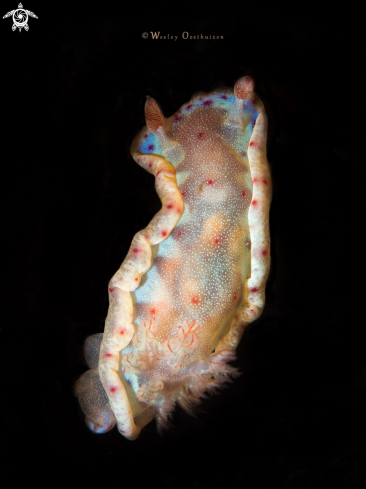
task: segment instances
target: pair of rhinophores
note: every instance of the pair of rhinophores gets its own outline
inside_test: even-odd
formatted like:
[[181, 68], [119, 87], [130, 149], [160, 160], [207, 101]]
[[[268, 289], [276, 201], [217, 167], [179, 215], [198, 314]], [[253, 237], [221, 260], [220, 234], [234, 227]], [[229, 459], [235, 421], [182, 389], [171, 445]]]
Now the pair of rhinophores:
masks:
[[271, 198], [271, 179], [266, 155], [267, 119], [263, 105], [253, 91], [254, 83], [248, 75], [236, 81], [234, 89], [221, 89], [208, 93], [198, 93], [173, 116], [166, 120], [156, 101], [148, 96], [145, 107], [146, 125], [132, 142], [131, 153], [137, 163], [155, 176], [155, 186], [163, 206], [146, 228], [135, 235], [125, 260], [109, 283], [109, 309], [104, 332], [87, 338], [83, 347], [89, 368], [76, 383], [75, 389], [89, 429], [102, 434], [117, 425], [120, 433], [130, 440], [138, 437], [141, 429], [155, 417], [158, 430], [166, 429], [176, 403], [191, 414], [202, 398], [239, 374], [229, 363], [235, 359], [235, 351], [247, 325], [259, 317], [264, 307], [266, 282], [270, 264], [269, 210]]

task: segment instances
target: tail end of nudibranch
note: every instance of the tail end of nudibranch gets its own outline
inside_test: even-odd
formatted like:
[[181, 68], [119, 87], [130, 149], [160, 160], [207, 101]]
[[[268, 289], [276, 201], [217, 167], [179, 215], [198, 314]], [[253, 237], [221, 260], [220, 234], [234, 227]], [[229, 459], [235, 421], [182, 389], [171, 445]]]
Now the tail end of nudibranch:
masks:
[[165, 157], [170, 163], [177, 164], [184, 159], [184, 151], [181, 145], [177, 142], [171, 139], [167, 134], [164, 128], [165, 118], [158, 104], [152, 97], [148, 96], [145, 105], [145, 116], [147, 128], [158, 137], [160, 143]]
[[242, 117], [244, 105], [246, 100], [249, 99], [254, 89], [254, 83], [253, 79], [249, 76], [244, 76], [237, 81], [234, 87], [235, 101], [225, 122], [226, 126], [231, 126], [242, 127]]
[[99, 374], [98, 369], [97, 368], [86, 371], [76, 383], [74, 389], [74, 393], [78, 398], [81, 408], [85, 415], [85, 421], [88, 428], [93, 432], [97, 434], [105, 433], [111, 430], [116, 424], [116, 419], [110, 406], [108, 397], [102, 385]]
[[99, 333], [86, 338], [83, 349], [86, 362], [90, 369], [81, 376], [76, 383], [74, 389], [74, 394], [78, 398], [81, 408], [85, 415], [85, 421], [89, 429], [96, 434], [104, 433], [112, 429], [116, 425], [116, 420], [112, 410], [106, 393], [101, 382], [98, 370], [100, 346], [103, 339], [103, 333]]

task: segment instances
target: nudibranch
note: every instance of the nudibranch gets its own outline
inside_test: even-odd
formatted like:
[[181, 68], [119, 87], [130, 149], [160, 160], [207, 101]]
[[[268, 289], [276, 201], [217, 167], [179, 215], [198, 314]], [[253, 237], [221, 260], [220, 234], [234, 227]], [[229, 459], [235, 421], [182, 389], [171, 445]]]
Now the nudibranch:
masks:
[[235, 351], [247, 325], [261, 315], [265, 300], [265, 286], [269, 271], [270, 260], [269, 210], [271, 199], [271, 178], [266, 155], [267, 119], [263, 104], [253, 91], [254, 83], [251, 77], [245, 76], [237, 81], [233, 90], [224, 88], [208, 93], [198, 93], [175, 114], [167, 119], [154, 99], [148, 96], [145, 107], [146, 125], [132, 142], [131, 153], [137, 163], [155, 176], [155, 186], [163, 206], [144, 230], [137, 233], [121, 266], [109, 282], [109, 309], [103, 334], [96, 334], [86, 339], [84, 346], [85, 357], [89, 368], [76, 383], [75, 389], [89, 429], [102, 434], [117, 425], [119, 432], [128, 439], [137, 439], [142, 428], [155, 417], [158, 431], [166, 429], [176, 403], [191, 414], [202, 398], [239, 374], [229, 362], [235, 360]]

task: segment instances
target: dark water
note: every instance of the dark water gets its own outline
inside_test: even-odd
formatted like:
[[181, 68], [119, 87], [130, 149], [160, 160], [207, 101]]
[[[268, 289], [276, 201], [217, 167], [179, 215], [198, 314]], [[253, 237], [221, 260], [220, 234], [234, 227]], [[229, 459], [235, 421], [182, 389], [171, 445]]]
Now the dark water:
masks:
[[[29, 4], [39, 19], [29, 19], [29, 32], [11, 31], [11, 17], [2, 23], [2, 224], [3, 231], [1, 357], [1, 475], [14, 483], [26, 474], [28, 481], [44, 480], [49, 470], [54, 470], [53, 484], [62, 473], [70, 479], [98, 475], [107, 484], [117, 477], [123, 487], [152, 485], [163, 488], [357, 488], [365, 477], [366, 331], [363, 308], [364, 290], [364, 240], [362, 235], [365, 219], [365, 77], [362, 29], [357, 12], [342, 12], [337, 19], [314, 11], [281, 11], [260, 6], [240, 12], [213, 2], [209, 12], [198, 6], [193, 20], [149, 18], [148, 12], [131, 18], [101, 5], [95, 13], [91, 8], [79, 12], [56, 5], [44, 10]], [[197, 91], [209, 91], [223, 84], [232, 87], [239, 76], [252, 75], [269, 118], [268, 156], [275, 188], [271, 210], [272, 267], [267, 289], [267, 308], [242, 339], [236, 364], [244, 373], [226, 391], [203, 405], [205, 412], [195, 419], [177, 409], [172, 431], [160, 439], [152, 422], [135, 442], [127, 441], [115, 431], [100, 436], [88, 432], [72, 392], [73, 383], [87, 368], [81, 351], [84, 338], [102, 331], [108, 307], [107, 284], [126, 254], [133, 235], [149, 222], [160, 206], [152, 177], [135, 163], [129, 153], [129, 145], [144, 123], [143, 108], [146, 95], [155, 97], [168, 117]], [[224, 39], [182, 39], [183, 31], [193, 35], [221, 35]], [[177, 40], [151, 38], [150, 31], [179, 36]]]

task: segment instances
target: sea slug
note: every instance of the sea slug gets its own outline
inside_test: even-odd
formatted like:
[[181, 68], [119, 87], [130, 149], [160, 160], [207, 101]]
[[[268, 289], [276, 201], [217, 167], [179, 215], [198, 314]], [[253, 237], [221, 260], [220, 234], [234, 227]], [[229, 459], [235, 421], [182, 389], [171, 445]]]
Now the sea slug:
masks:
[[107, 432], [116, 424], [120, 433], [129, 439], [136, 439], [142, 427], [155, 417], [158, 430], [166, 429], [176, 403], [191, 414], [204, 396], [238, 375], [237, 369], [228, 364], [235, 359], [235, 351], [246, 326], [261, 315], [265, 300], [265, 286], [269, 271], [270, 260], [269, 210], [271, 199], [271, 178], [266, 155], [267, 119], [263, 104], [253, 91], [254, 82], [248, 75], [237, 81], [233, 90], [225, 88], [208, 93], [198, 93], [176, 113], [167, 120], [154, 99], [148, 96], [145, 107], [146, 125], [133, 141], [130, 152], [137, 163], [155, 176], [156, 189], [163, 206], [146, 228], [135, 235], [127, 255], [120, 268], [109, 282], [109, 307], [104, 333], [88, 337], [83, 348], [89, 368], [76, 383], [75, 389], [89, 429], [97, 433]]

